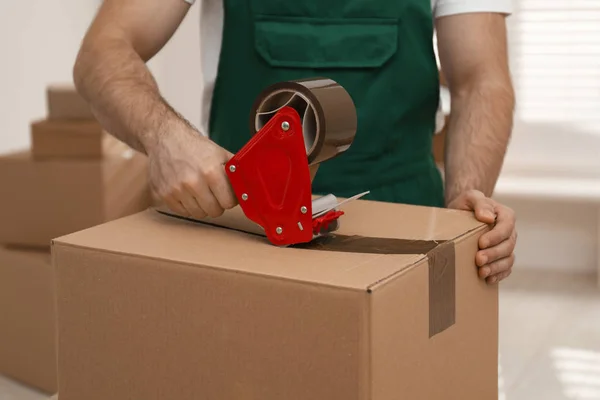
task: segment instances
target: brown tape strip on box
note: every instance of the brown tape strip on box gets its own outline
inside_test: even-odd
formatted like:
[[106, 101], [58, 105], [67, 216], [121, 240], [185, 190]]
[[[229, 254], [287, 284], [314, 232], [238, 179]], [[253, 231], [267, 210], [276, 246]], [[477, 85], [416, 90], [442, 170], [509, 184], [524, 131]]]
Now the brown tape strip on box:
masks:
[[296, 245], [292, 247], [313, 250], [381, 254], [427, 254], [429, 269], [428, 273], [429, 279], [429, 334], [430, 338], [452, 326], [455, 322], [456, 299], [455, 286], [455, 247], [453, 241], [413, 240], [405, 239], [339, 235], [333, 234], [326, 236], [320, 237], [309, 243]]
[[401, 239], [393, 238], [369, 237], [355, 235], [351, 236], [335, 234], [319, 237], [308, 243], [299, 244], [292, 247], [315, 250], [376, 254], [427, 254], [438, 246], [442, 241]]
[[[417, 240], [390, 238], [340, 235], [335, 233], [320, 237], [308, 243], [294, 245], [293, 248], [311, 250], [375, 254], [424, 254], [428, 257], [429, 295], [429, 335], [430, 339], [455, 324], [456, 301], [455, 272], [455, 247], [453, 241]], [[158, 212], [164, 215], [193, 222], [236, 231], [257, 236], [265, 236], [241, 229], [193, 219], [157, 209]]]
[[455, 276], [456, 272], [455, 259], [455, 247], [454, 242], [450, 241], [439, 245], [427, 253], [429, 268], [429, 334], [430, 338], [443, 331], [455, 324], [456, 310], [456, 295]]

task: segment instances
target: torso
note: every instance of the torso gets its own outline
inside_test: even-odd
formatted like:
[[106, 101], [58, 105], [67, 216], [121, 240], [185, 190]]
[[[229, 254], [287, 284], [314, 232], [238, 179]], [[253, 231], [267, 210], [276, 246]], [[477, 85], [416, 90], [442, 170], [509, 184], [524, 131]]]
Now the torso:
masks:
[[[443, 184], [432, 155], [432, 144], [439, 99], [439, 75], [433, 47], [433, 12], [439, 5], [437, 1], [420, 0], [242, 0], [203, 0], [201, 4], [201, 30], [203, 93], [201, 130], [220, 145], [235, 153], [249, 140], [248, 118], [254, 98], [267, 86], [273, 83], [319, 76], [335, 80], [350, 93], [357, 108], [358, 130], [354, 143], [346, 153], [321, 165], [313, 184], [313, 192], [322, 194], [331, 193], [345, 198], [370, 189], [370, 198], [375, 200], [443, 207]], [[461, 0], [468, 3], [477, 0]]]

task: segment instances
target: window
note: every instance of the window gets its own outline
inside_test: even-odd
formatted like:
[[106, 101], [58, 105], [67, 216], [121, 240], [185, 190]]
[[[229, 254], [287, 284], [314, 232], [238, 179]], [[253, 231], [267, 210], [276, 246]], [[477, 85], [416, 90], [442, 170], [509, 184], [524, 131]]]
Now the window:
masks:
[[507, 160], [507, 164], [556, 170], [594, 169], [600, 172], [600, 0], [514, 0], [514, 13], [508, 20], [511, 67], [516, 93], [517, 105], [514, 138]]
[[517, 102], [513, 137], [505, 164], [507, 169], [570, 171], [582, 171], [600, 173], [600, 0], [513, 0], [514, 12], [507, 20], [510, 62]]
[[517, 96], [519, 118], [524, 122], [539, 123], [566, 123], [574, 128], [600, 134], [600, 0], [515, 0], [515, 13], [509, 20], [509, 35], [511, 47], [511, 64]]

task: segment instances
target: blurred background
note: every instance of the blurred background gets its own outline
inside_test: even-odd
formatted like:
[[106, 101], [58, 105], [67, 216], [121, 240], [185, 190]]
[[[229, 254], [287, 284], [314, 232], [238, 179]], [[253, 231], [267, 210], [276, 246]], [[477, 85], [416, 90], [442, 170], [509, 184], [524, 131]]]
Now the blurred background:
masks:
[[[517, 211], [519, 238], [515, 271], [509, 280], [501, 284], [499, 384], [501, 400], [542, 399], [600, 399], [600, 39], [600, 0], [513, 0], [516, 12], [508, 19], [511, 67], [517, 98], [517, 110], [513, 137], [495, 197]], [[73, 63], [81, 39], [99, 4], [100, 0], [30, 0], [0, 2], [0, 47], [2, 51], [0, 66], [0, 152], [5, 153], [29, 146], [31, 121], [46, 115], [46, 86], [58, 82], [70, 82]], [[196, 3], [176, 35], [149, 65], [166, 99], [188, 119], [197, 125], [200, 118], [200, 90], [199, 9]], [[49, 397], [0, 376], [0, 400], [44, 399]], [[443, 110], [447, 114], [452, 107], [449, 98], [443, 90]], [[436, 141], [437, 150], [443, 146], [443, 129]]]

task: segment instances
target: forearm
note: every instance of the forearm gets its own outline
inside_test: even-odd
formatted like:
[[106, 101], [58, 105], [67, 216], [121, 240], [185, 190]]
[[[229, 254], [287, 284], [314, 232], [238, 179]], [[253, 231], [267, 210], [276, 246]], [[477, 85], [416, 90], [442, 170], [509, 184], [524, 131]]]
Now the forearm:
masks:
[[161, 96], [155, 80], [145, 63], [128, 42], [118, 38], [111, 38], [87, 43], [83, 45], [74, 68], [74, 80], [79, 93], [88, 101], [95, 116], [107, 131], [137, 150], [147, 154], [160, 138], [171, 126], [186, 123], [167, 103]]
[[509, 77], [501, 81], [492, 83], [482, 80], [465, 89], [456, 92], [452, 94], [451, 112], [447, 134], [445, 154], [445, 196], [447, 204], [461, 193], [473, 189], [481, 191], [487, 196], [492, 196], [503, 162], [509, 141], [513, 123], [514, 95]]

